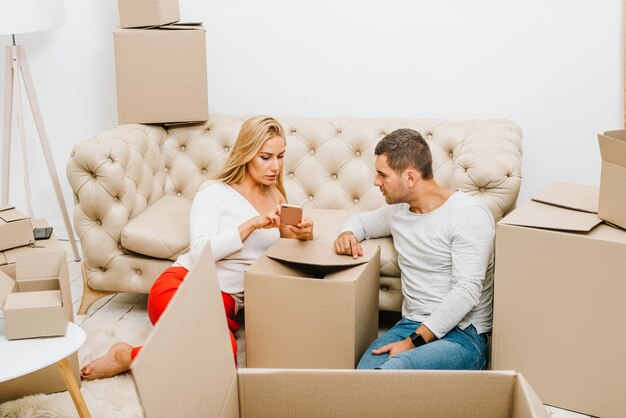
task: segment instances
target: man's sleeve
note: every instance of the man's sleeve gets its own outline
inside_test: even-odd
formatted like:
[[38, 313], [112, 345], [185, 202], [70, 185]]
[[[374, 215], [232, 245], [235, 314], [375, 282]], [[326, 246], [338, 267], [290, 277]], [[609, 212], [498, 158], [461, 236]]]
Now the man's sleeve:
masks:
[[390, 225], [390, 219], [394, 209], [394, 205], [386, 205], [373, 211], [356, 214], [349, 219], [343, 226], [340, 231], [340, 233], [351, 231], [359, 241], [366, 239], [371, 239], [389, 236], [391, 234]]
[[210, 187], [197, 193], [192, 203], [190, 218], [190, 251], [193, 260], [197, 260], [206, 243], [210, 243], [213, 256], [216, 261], [220, 260], [244, 247], [240, 237], [239, 231], [237, 226], [225, 226], [220, 223], [221, 211], [226, 206], [225, 197], [218, 188], [209, 186]]
[[424, 323], [438, 338], [442, 337], [458, 324], [479, 302], [487, 269], [493, 255], [493, 245], [495, 229], [492, 215], [486, 208], [479, 206], [474, 206], [467, 209], [457, 224], [453, 226], [451, 251], [452, 265], [452, 289], [445, 297], [439, 306]]

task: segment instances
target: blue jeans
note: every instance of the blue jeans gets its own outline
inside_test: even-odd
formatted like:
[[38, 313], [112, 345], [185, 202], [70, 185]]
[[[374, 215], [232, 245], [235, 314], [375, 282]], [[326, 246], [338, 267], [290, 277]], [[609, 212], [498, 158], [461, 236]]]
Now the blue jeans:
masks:
[[366, 351], [359, 362], [357, 369], [428, 369], [451, 370], [481, 370], [486, 369], [488, 358], [488, 345], [489, 339], [488, 334], [477, 334], [476, 328], [472, 324], [462, 331], [458, 326], [448, 332], [443, 338], [399, 354], [390, 358], [388, 353], [377, 355], [371, 354], [372, 350], [394, 342], [401, 341], [407, 337], [419, 327], [422, 323], [403, 318], [397, 323], [385, 334], [374, 342]]

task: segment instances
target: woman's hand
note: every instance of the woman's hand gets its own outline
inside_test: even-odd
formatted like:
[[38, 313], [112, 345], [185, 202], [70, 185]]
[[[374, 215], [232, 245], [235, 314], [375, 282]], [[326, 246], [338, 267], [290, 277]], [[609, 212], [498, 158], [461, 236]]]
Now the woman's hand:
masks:
[[277, 205], [273, 210], [255, 217], [251, 219], [252, 224], [255, 229], [268, 229], [280, 227], [280, 205]]
[[293, 238], [301, 240], [313, 240], [313, 222], [310, 218], [304, 217], [301, 221], [297, 226], [287, 225], [284, 227], [290, 234], [285, 237]]

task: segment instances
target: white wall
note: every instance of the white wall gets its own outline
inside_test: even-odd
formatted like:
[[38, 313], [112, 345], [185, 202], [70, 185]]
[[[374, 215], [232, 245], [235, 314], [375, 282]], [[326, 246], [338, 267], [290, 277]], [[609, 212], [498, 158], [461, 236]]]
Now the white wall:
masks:
[[[180, 0], [181, 16], [186, 21], [204, 21], [207, 28], [208, 67], [210, 112], [237, 114], [261, 113], [273, 115], [430, 117], [459, 119], [476, 118], [509, 118], [524, 128], [524, 177], [520, 200], [525, 200], [555, 179], [598, 185], [600, 164], [596, 133], [622, 127], [622, 106], [621, 0], [590, 1], [576, 0], [528, 1], [476, 0], [401, 1], [343, 0], [244, 0], [230, 1]], [[68, 205], [72, 206], [72, 195], [65, 176], [65, 166], [72, 145], [116, 124], [115, 81], [111, 30], [118, 22], [116, 1], [66, 0], [66, 25], [53, 31], [18, 36], [18, 41], [26, 46], [33, 76]], [[35, 129], [27, 125], [31, 150], [31, 176], [39, 183], [33, 186], [34, 216], [47, 217], [60, 232], [62, 224], [36, 140]], [[14, 156], [11, 202], [23, 207], [18, 154]], [[0, 43], [9, 44], [10, 37], [2, 36]]]

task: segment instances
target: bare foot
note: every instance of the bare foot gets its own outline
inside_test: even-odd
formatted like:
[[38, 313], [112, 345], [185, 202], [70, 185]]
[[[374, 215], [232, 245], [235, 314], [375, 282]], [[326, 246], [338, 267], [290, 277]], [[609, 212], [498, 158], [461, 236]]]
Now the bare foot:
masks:
[[108, 352], [102, 356], [96, 359], [81, 369], [81, 379], [86, 380], [94, 380], [112, 377], [129, 370], [131, 362], [131, 352], [133, 347], [126, 343], [119, 342], [112, 345]]

